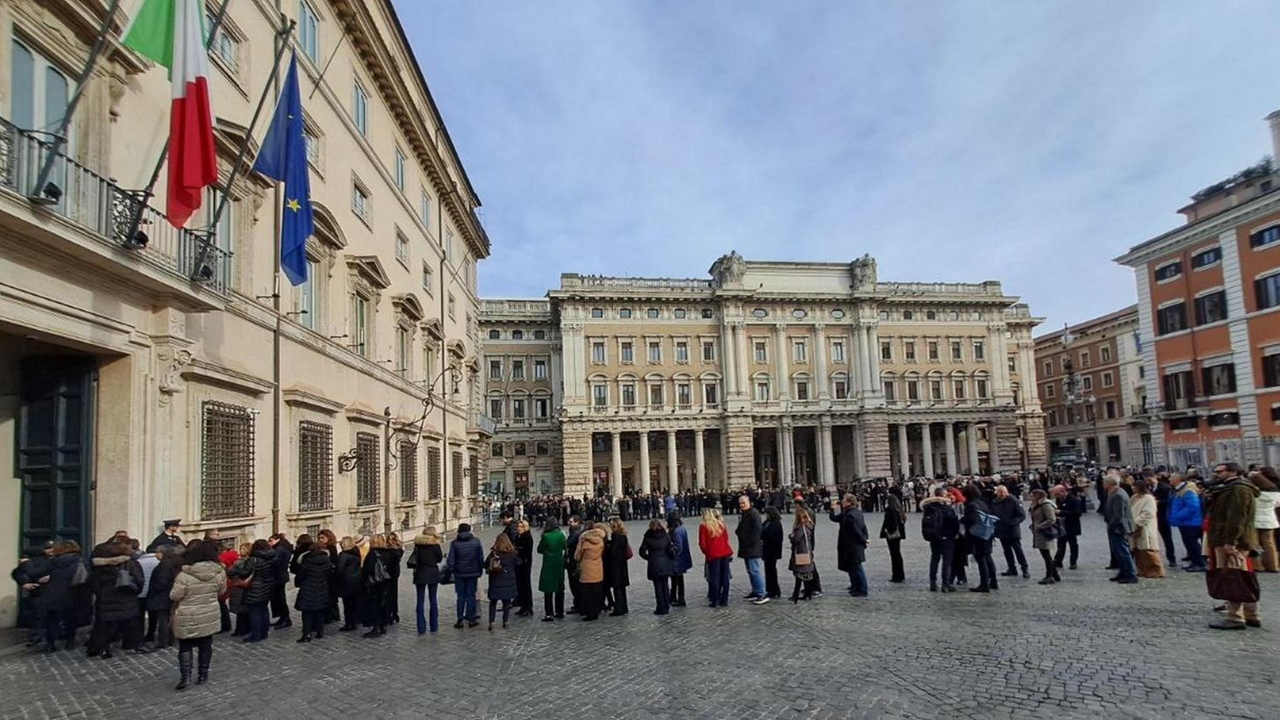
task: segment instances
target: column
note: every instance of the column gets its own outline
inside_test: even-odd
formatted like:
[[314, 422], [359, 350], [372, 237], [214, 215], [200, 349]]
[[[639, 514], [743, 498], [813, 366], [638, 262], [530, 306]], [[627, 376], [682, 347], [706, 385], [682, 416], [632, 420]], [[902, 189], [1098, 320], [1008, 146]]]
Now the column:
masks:
[[865, 350], [860, 326], [854, 324], [852, 328], [852, 354], [847, 365], [850, 369], [851, 397], [859, 397], [865, 389], [864, 373], [865, 359]]
[[787, 482], [785, 452], [785, 431], [782, 422], [780, 421], [775, 430], [775, 445], [776, 453], [775, 466], [778, 484], [782, 485]]
[[859, 325], [857, 330], [860, 341], [862, 352], [859, 362], [859, 372], [862, 378], [862, 385], [863, 393], [867, 395], [874, 394], [879, 389], [871, 373], [871, 367], [872, 356], [878, 352], [878, 347], [872, 347], [870, 343], [870, 336], [867, 325]]
[[740, 396], [750, 397], [751, 392], [748, 369], [748, 354], [746, 343], [745, 323], [737, 322], [733, 326], [735, 350], [736, 371]]
[[615, 498], [622, 496], [622, 487], [621, 440], [619, 431], [613, 431], [611, 434], [611, 455], [610, 478], [610, 490]]
[[732, 327], [726, 324], [722, 327], [721, 340], [721, 360], [724, 370], [726, 398], [738, 396], [739, 381], [736, 371], [736, 357], [732, 331]]
[[971, 422], [967, 425], [966, 434], [970, 474], [979, 474], [979, 459], [977, 441], [976, 424]]
[[858, 478], [866, 478], [868, 469], [866, 453], [867, 444], [866, 441], [865, 425], [859, 421], [853, 428], [854, 454], [855, 473]]
[[832, 437], [832, 428], [829, 420], [820, 420], [819, 431], [820, 438], [819, 443], [820, 483], [825, 486], [835, 485], [834, 459]]
[[957, 475], [956, 448], [953, 424], [949, 421], [944, 423], [944, 445], [943, 449], [944, 453], [946, 472], [949, 478]]
[[783, 469], [786, 484], [790, 484], [795, 482], [795, 452], [793, 427], [790, 425], [785, 425], [783, 429], [783, 443], [782, 447]]
[[668, 481], [671, 493], [679, 490], [678, 466], [676, 441], [677, 439], [677, 431], [673, 430], [667, 430], [667, 449]]
[[695, 489], [702, 490], [706, 487], [705, 466], [705, 448], [704, 431], [696, 428], [694, 437], [695, 441]]
[[650, 477], [651, 473], [649, 447], [649, 435], [648, 431], [640, 431], [638, 435], [639, 447], [639, 462], [640, 484], [641, 492], [647, 494], [651, 492], [651, 484]]
[[932, 425], [928, 423], [921, 424], [922, 438], [923, 468], [923, 474], [931, 480], [935, 474], [934, 470], [933, 455], [931, 432]]
[[790, 393], [788, 355], [786, 327], [785, 323], [776, 323], [775, 327], [776, 365], [778, 376], [777, 380], [778, 400], [789, 400]]
[[822, 400], [829, 399], [828, 387], [829, 383], [827, 366], [828, 356], [828, 350], [824, 324], [820, 323], [814, 326], [815, 334], [815, 341], [814, 353], [816, 378], [814, 378], [816, 398]]
[[897, 426], [897, 433], [899, 449], [899, 477], [907, 477], [910, 475], [910, 463], [908, 441], [908, 425], [900, 422]]
[[869, 353], [868, 353], [870, 377], [870, 387], [873, 393], [877, 395], [882, 394], [882, 389], [880, 379], [880, 356], [878, 330], [878, 323], [871, 323], [867, 327]]

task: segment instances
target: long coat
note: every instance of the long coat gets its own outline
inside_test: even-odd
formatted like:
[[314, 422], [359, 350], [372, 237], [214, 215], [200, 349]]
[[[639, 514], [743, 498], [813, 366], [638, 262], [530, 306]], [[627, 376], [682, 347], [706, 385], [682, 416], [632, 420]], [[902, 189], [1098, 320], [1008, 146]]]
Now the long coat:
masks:
[[1052, 552], [1056, 550], [1057, 542], [1056, 538], [1048, 538], [1044, 536], [1043, 531], [1051, 527], [1056, 526], [1057, 518], [1056, 508], [1053, 502], [1046, 498], [1034, 505], [1031, 512], [1031, 519], [1030, 524], [1033, 538], [1032, 547], [1037, 550], [1048, 550]]
[[488, 565], [486, 561], [486, 571], [488, 578], [488, 596], [491, 601], [502, 600], [515, 600], [518, 594], [516, 578], [516, 570], [519, 560], [517, 553], [495, 553], [502, 565], [502, 573], [488, 573]]
[[647, 579], [654, 580], [670, 577], [675, 574], [675, 564], [676, 552], [669, 535], [665, 530], [646, 530], [639, 548], [639, 556], [647, 561]]
[[1087, 509], [1084, 498], [1078, 493], [1070, 493], [1061, 502], [1060, 512], [1065, 537], [1079, 537], [1081, 533], [1081, 519]]
[[[814, 572], [815, 566], [813, 560], [813, 532], [811, 527], [803, 526], [793, 529], [790, 535], [790, 557], [788, 568], [791, 572], [798, 574], [808, 574]], [[809, 563], [797, 563], [797, 555], [809, 553]]]
[[274, 550], [269, 549], [253, 553], [243, 567], [249, 571], [252, 583], [245, 592], [243, 601], [247, 605], [265, 604], [270, 600], [278, 573], [279, 558]]
[[762, 530], [763, 553], [764, 559], [776, 561], [781, 559], [783, 550], [783, 537], [784, 535], [781, 521], [766, 520]]
[[[91, 581], [96, 600], [96, 616], [100, 622], [110, 622], [130, 620], [137, 618], [141, 615], [141, 607], [138, 601], [138, 594], [144, 581], [143, 573], [140, 565], [129, 555], [92, 558], [92, 567]], [[133, 585], [126, 587], [117, 587], [117, 580], [122, 566], [128, 574]]]
[[604, 577], [603, 556], [605, 548], [605, 535], [603, 531], [595, 529], [591, 529], [583, 532], [580, 537], [574, 559], [578, 566], [579, 572], [579, 582], [584, 583], [603, 583]]
[[1130, 507], [1134, 526], [1134, 530], [1131, 536], [1131, 545], [1134, 550], [1161, 550], [1161, 542], [1158, 526], [1158, 503], [1152, 494], [1134, 494], [1130, 499]]
[[853, 571], [857, 565], [865, 562], [865, 551], [868, 541], [868, 533], [863, 514], [855, 505], [844, 509], [840, 514], [830, 513], [829, 519], [840, 524], [837, 542], [837, 557], [839, 569], [844, 572]]
[[337, 579], [336, 585], [340, 597], [349, 598], [357, 595], [361, 588], [361, 561], [358, 548], [353, 548], [339, 553], [335, 571]]
[[330, 578], [334, 570], [328, 551], [316, 545], [299, 558], [294, 577], [295, 584], [299, 589], [295, 602], [295, 608], [301, 612], [316, 612], [328, 610], [329, 604]]
[[753, 507], [741, 515], [738, 526], [735, 531], [738, 541], [738, 548], [737, 557], [745, 559], [763, 558], [762, 519], [759, 511]]
[[[80, 581], [87, 580], [87, 573], [84, 569], [84, 562], [80, 555], [75, 553], [65, 553], [51, 558], [47, 566], [47, 574], [49, 580], [40, 590], [40, 607], [46, 611], [65, 611], [75, 606], [80, 599], [80, 588], [74, 584], [77, 573], [81, 573]], [[38, 581], [38, 577], [33, 580]]]
[[625, 533], [615, 533], [606, 541], [605, 556], [605, 571], [606, 579], [611, 587], [629, 587], [629, 574], [627, 556], [629, 549], [629, 539]]
[[990, 504], [990, 512], [997, 517], [994, 539], [1012, 540], [1021, 538], [1021, 523], [1028, 518], [1022, 501], [1010, 494], [1003, 499], [997, 499]]
[[151, 574], [146, 602], [146, 608], [148, 612], [157, 612], [166, 611], [170, 608], [171, 602], [169, 596], [176, 579], [183, 569], [184, 565], [181, 556], [177, 554], [171, 554], [165, 556], [154, 569]]
[[563, 592], [565, 588], [564, 576], [565, 572], [565, 557], [566, 538], [562, 530], [558, 528], [542, 533], [536, 550], [542, 557], [538, 588], [540, 592], [549, 593]]
[[687, 531], [682, 523], [670, 531], [670, 538], [676, 554], [674, 565], [674, 571], [675, 575], [681, 575], [691, 569], [693, 564]]
[[890, 494], [883, 517], [882, 526], [879, 533], [879, 538], [887, 538], [892, 534], [896, 533], [900, 539], [905, 538], [906, 532], [905, 515], [901, 501]]
[[194, 639], [212, 636], [220, 631], [221, 615], [218, 599], [226, 588], [227, 576], [222, 564], [215, 561], [202, 561], [183, 567], [175, 579], [169, 592], [169, 599], [177, 605], [172, 617], [174, 637], [178, 639]]

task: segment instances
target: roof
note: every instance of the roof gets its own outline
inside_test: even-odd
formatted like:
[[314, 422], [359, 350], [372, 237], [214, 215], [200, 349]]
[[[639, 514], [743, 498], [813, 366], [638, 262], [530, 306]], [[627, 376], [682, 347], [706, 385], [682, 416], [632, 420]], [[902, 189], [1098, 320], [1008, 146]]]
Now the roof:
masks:
[[1065, 330], [1077, 335], [1084, 334], [1095, 328], [1128, 320], [1130, 316], [1136, 324], [1138, 317], [1138, 304], [1133, 304], [1119, 310], [1081, 322], [1063, 329], [1048, 333], [1035, 338], [1034, 343], [1039, 343], [1059, 340]]

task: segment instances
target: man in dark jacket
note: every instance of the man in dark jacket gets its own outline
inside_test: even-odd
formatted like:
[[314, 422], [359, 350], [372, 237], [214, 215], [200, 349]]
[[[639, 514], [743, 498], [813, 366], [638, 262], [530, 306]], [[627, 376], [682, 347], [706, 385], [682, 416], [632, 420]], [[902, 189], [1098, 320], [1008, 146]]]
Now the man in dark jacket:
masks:
[[453, 627], [461, 629], [465, 620], [472, 627], [479, 625], [479, 618], [476, 595], [479, 578], [484, 574], [485, 552], [480, 540], [472, 534], [470, 523], [461, 523], [458, 527], [458, 533], [450, 545], [446, 565], [452, 574], [455, 582], [457, 621]]
[[934, 496], [922, 501], [922, 535], [930, 544], [931, 555], [929, 569], [930, 591], [938, 591], [937, 574], [939, 563], [942, 567], [942, 592], [954, 592], [954, 587], [951, 582], [955, 538], [959, 535], [959, 518], [952, 506], [950, 496], [945, 488], [940, 487], [934, 490]]
[[1111, 551], [1118, 568], [1118, 574], [1110, 580], [1124, 584], [1134, 584], [1138, 582], [1136, 565], [1129, 546], [1129, 538], [1135, 528], [1131, 513], [1128, 494], [1120, 486], [1120, 477], [1118, 471], [1110, 470], [1105, 477], [1103, 483], [1106, 499], [1103, 509]]
[[829, 519], [840, 524], [837, 545], [838, 568], [850, 577], [850, 595], [857, 597], [866, 597], [868, 593], [868, 585], [863, 566], [865, 559], [865, 550], [868, 544], [868, 533], [863, 514], [858, 505], [857, 497], [852, 493], [846, 493], [841, 501], [838, 513], [834, 503], [829, 515]]
[[571, 606], [566, 612], [570, 614], [577, 614], [578, 610], [576, 604], [579, 597], [579, 583], [575, 556], [579, 540], [583, 531], [583, 527], [580, 518], [576, 513], [569, 517], [567, 525], [569, 530], [566, 540], [564, 564], [569, 578], [569, 586], [572, 599]]
[[1165, 548], [1169, 566], [1177, 567], [1177, 556], [1174, 544], [1173, 533], [1169, 518], [1169, 509], [1172, 496], [1172, 487], [1169, 477], [1164, 474], [1160, 474], [1153, 492], [1157, 502], [1157, 512], [1158, 530]]
[[177, 519], [164, 520], [162, 533], [155, 538], [145, 549], [146, 554], [155, 552], [157, 548], [163, 546], [182, 545], [183, 543], [179, 535], [181, 521]]
[[754, 599], [754, 604], [761, 605], [768, 603], [769, 599], [765, 586], [763, 570], [763, 524], [761, 515], [747, 495], [739, 496], [741, 515], [736, 531], [738, 542], [738, 556], [744, 560], [751, 585], [751, 593], [744, 597], [747, 599]]
[[282, 532], [269, 537], [269, 542], [276, 558], [274, 581], [271, 598], [271, 606], [272, 614], [277, 620], [273, 627], [277, 629], [286, 628], [292, 626], [286, 592], [289, 581], [289, 568], [293, 553], [293, 546]]
[[[1236, 569], [1253, 574], [1248, 561], [1249, 555], [1259, 549], [1258, 531], [1255, 525], [1257, 499], [1260, 493], [1257, 487], [1240, 476], [1240, 467], [1234, 463], [1219, 463], [1213, 470], [1215, 481], [1206, 486], [1206, 512], [1209, 522], [1207, 552], [1215, 568]], [[1210, 628], [1224, 630], [1241, 630], [1247, 627], [1261, 627], [1257, 602], [1226, 602], [1225, 616], [1221, 621], [1210, 624]]]
[[1026, 510], [1019, 499], [1011, 495], [1005, 485], [998, 485], [995, 489], [991, 511], [997, 518], [995, 537], [1000, 540], [1006, 561], [1007, 570], [1001, 576], [1016, 577], [1018, 574], [1017, 567], [1021, 568], [1023, 578], [1030, 578], [1028, 564], [1021, 545], [1021, 525], [1027, 518]]

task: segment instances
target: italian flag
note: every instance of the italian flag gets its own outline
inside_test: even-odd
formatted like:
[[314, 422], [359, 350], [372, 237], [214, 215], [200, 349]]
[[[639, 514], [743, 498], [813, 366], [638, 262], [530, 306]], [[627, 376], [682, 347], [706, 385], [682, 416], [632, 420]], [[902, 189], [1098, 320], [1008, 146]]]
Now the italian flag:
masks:
[[204, 188], [215, 183], [218, 177], [208, 82], [207, 44], [203, 26], [204, 0], [143, 0], [125, 31], [121, 44], [169, 69], [172, 86], [172, 103], [168, 147], [167, 218], [175, 227], [182, 227], [201, 205]]

